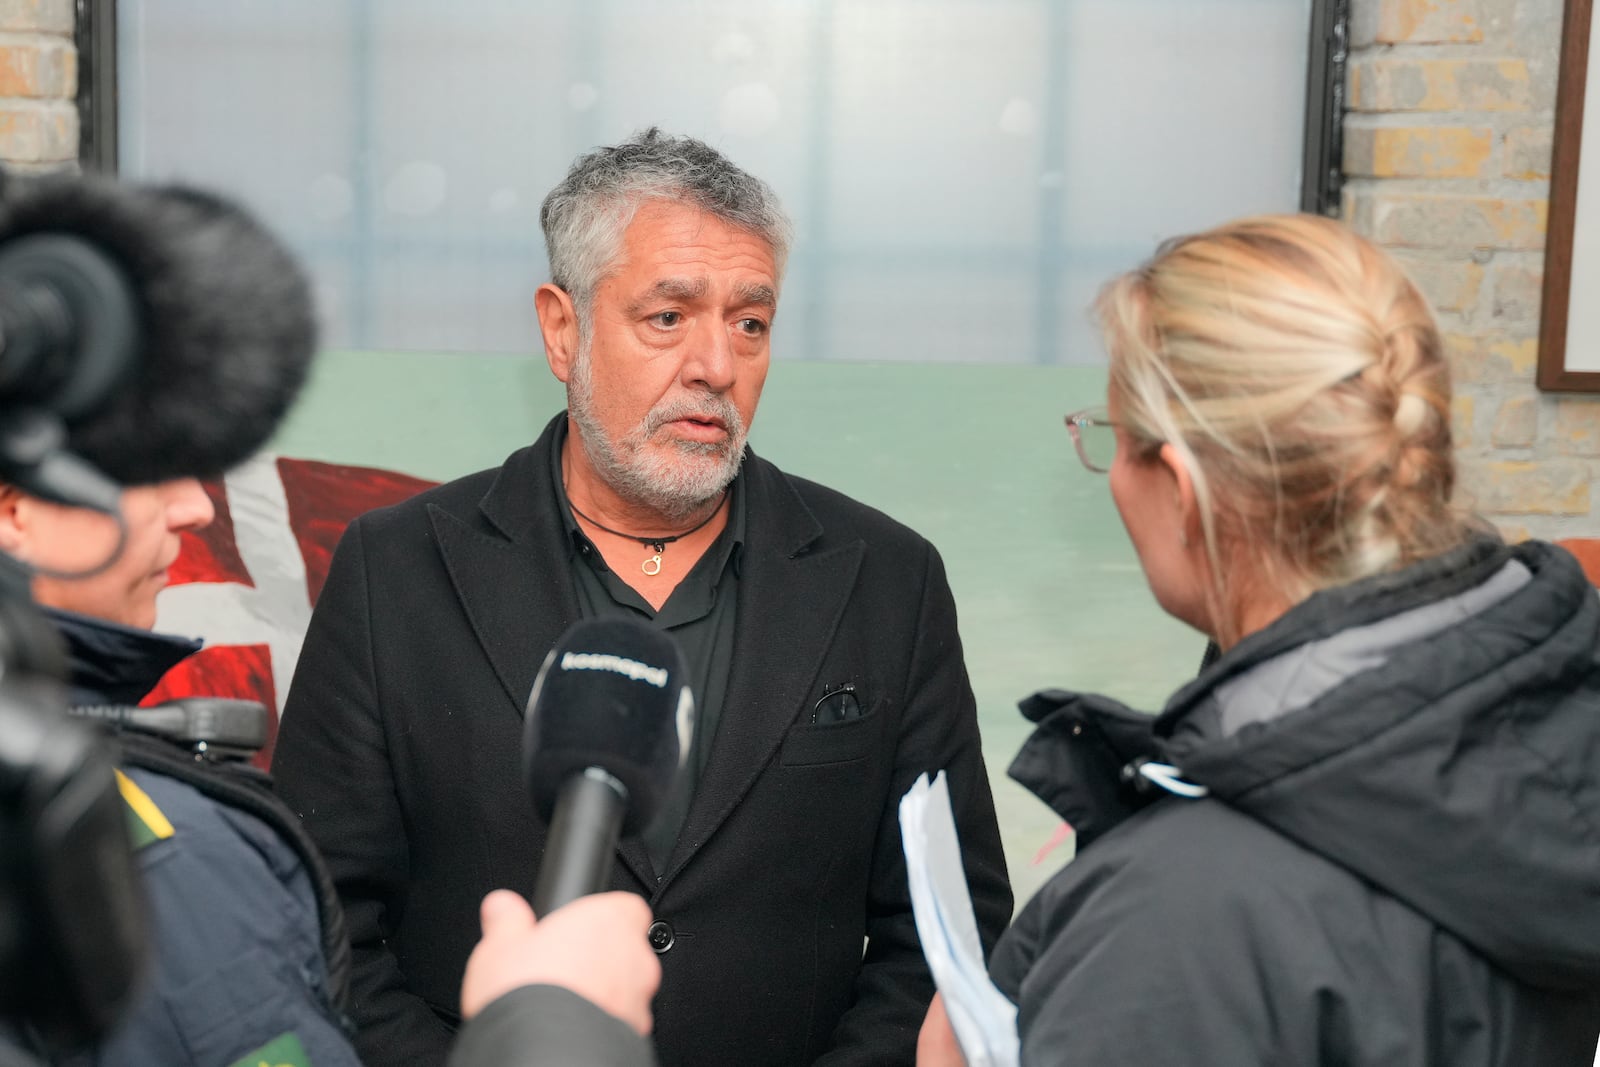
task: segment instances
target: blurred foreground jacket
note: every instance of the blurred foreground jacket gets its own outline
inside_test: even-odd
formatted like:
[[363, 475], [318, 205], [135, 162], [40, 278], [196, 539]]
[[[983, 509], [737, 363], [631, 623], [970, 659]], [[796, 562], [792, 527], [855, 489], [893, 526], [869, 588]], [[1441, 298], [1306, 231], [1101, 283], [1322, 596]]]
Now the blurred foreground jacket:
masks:
[[[147, 983], [111, 1036], [92, 1054], [63, 1062], [104, 1067], [223, 1067], [237, 1063], [298, 1064], [307, 1067], [360, 1067], [337, 1008], [350, 966], [342, 916], [320, 864], [290, 812], [272, 795], [265, 775], [251, 768], [217, 766], [196, 760], [170, 741], [125, 732], [119, 739], [125, 751], [119, 778], [152, 910], [153, 953]], [[69, 646], [73, 704], [136, 704], [168, 669], [195, 651], [200, 642], [129, 628], [76, 614], [45, 609]]]

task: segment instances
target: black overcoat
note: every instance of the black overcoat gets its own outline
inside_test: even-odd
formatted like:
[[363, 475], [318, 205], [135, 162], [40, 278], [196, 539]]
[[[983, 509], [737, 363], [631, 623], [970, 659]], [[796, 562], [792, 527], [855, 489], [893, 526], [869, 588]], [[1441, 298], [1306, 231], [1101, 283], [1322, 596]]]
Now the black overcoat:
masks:
[[[910, 1064], [931, 985], [914, 929], [897, 821], [897, 802], [921, 772], [947, 770], [979, 924], [991, 944], [1010, 915], [1011, 901], [950, 590], [938, 554], [924, 538], [880, 513], [747, 454], [741, 473], [747, 509], [734, 657], [719, 731], [675, 850], [659, 880], [639, 839], [623, 839], [612, 884], [647, 897], [668, 941], [655, 1011], [657, 1050], [663, 1065]], [[545, 653], [579, 614], [566, 537], [551, 480], [554, 421], [539, 440], [502, 464], [357, 519], [343, 536], [312, 619], [286, 708], [274, 766], [284, 796], [303, 816], [338, 882], [352, 931], [359, 1047], [370, 1067], [442, 1063], [465, 961], [478, 936], [477, 904], [495, 886], [531, 891], [545, 837], [520, 773], [524, 705]], [[853, 682], [864, 716], [815, 726], [811, 712], [827, 685]]]

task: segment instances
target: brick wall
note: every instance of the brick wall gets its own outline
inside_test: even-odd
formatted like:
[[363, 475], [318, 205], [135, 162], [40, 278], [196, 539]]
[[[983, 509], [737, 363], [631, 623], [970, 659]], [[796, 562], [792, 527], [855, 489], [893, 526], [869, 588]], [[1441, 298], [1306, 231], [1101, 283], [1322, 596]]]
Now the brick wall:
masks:
[[75, 100], [77, 89], [77, 55], [73, 40], [74, 0], [0, 0], [0, 162], [22, 173], [76, 168], [79, 143], [79, 123]]
[[1455, 422], [1465, 500], [1514, 536], [1600, 536], [1600, 397], [1541, 394], [1534, 384], [1562, 0], [1352, 0], [1348, 112], [1345, 124], [1345, 217], [1353, 226], [1393, 250], [1434, 303], [1450, 341], [1456, 385]]

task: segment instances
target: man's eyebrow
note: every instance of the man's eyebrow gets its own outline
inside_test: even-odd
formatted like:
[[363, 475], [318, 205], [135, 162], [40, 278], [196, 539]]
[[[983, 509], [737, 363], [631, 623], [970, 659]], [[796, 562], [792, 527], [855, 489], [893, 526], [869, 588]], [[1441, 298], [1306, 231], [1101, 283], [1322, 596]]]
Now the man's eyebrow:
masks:
[[650, 305], [660, 300], [679, 301], [691, 301], [703, 297], [709, 289], [709, 281], [704, 277], [694, 279], [672, 277], [659, 280], [637, 299], [628, 306], [627, 313], [631, 315], [639, 314], [648, 309]]
[[773, 287], [763, 284], [746, 284], [737, 286], [734, 292], [734, 301], [736, 305], [755, 305], [775, 310], [777, 302], [777, 294]]

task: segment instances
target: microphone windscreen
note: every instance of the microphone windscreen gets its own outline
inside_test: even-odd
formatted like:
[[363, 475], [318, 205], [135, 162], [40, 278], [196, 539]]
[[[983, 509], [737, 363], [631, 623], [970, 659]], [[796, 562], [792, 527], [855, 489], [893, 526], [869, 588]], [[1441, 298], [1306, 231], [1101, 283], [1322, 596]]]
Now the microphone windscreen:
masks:
[[215, 195], [179, 186], [147, 186], [88, 177], [9, 180], [0, 225], [0, 243], [39, 233], [77, 238], [118, 267], [129, 283], [139, 324], [131, 373], [102, 405], [68, 422], [68, 447], [123, 485], [218, 474], [248, 457], [267, 441], [298, 394], [317, 344], [311, 286], [291, 254], [245, 210]]
[[629, 793], [622, 834], [635, 834], [652, 822], [688, 752], [694, 717], [694, 702], [681, 649], [670, 634], [633, 619], [583, 619], [569, 628], [547, 656], [532, 689], [525, 718], [524, 759], [529, 790], [541, 815], [549, 821], [561, 786], [571, 776], [597, 766], [621, 781]]

